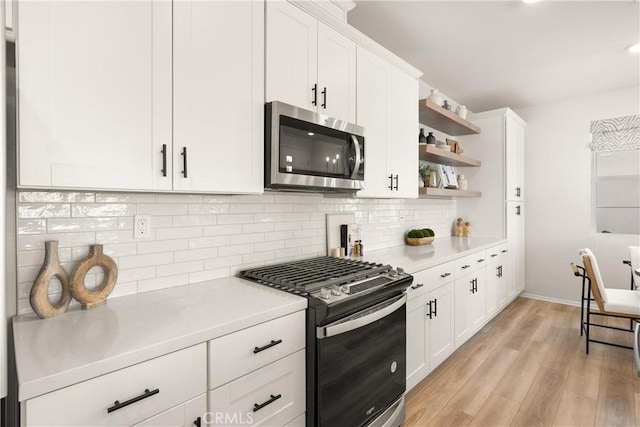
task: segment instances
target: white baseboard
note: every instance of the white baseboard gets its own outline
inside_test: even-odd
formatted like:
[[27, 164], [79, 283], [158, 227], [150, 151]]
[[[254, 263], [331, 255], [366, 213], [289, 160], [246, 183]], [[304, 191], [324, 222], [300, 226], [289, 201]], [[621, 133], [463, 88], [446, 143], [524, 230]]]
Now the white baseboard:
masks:
[[579, 301], [568, 300], [550, 297], [542, 295], [533, 294], [525, 292], [522, 292], [519, 296], [526, 298], [535, 299], [550, 302], [562, 304], [571, 306], [580, 307], [581, 305]]

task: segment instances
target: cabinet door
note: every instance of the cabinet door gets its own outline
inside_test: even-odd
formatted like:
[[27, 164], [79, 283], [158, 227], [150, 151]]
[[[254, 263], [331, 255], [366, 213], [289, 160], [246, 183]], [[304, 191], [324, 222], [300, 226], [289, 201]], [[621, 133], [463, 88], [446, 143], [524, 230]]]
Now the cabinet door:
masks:
[[318, 103], [318, 111], [331, 117], [355, 123], [356, 119], [356, 45], [354, 41], [321, 23], [318, 23]]
[[174, 172], [174, 190], [231, 193], [260, 193], [263, 189], [263, 44], [264, 18], [263, 3], [258, 1], [232, 2], [179, 1], [173, 4], [174, 50], [174, 148], [173, 152]]
[[[418, 80], [408, 75], [394, 67], [392, 74], [392, 106], [390, 124], [390, 136], [387, 141], [387, 170], [395, 176], [397, 176], [391, 196], [405, 198], [418, 198], [418, 151], [416, 141], [416, 136], [419, 132], [418, 103]], [[397, 190], [394, 189], [397, 184]]]
[[484, 267], [475, 272], [472, 276], [475, 278], [475, 290], [471, 295], [470, 305], [466, 308], [470, 311], [470, 318], [472, 334], [479, 330], [484, 324], [486, 319], [486, 302], [485, 302], [487, 290], [486, 277], [486, 268]]
[[391, 103], [391, 78], [392, 68], [389, 63], [363, 48], [357, 47], [357, 124], [365, 128], [365, 189], [358, 192], [357, 197], [389, 197], [392, 192], [390, 188], [391, 182], [387, 168], [387, 149]]
[[487, 317], [493, 316], [496, 312], [498, 308], [499, 292], [499, 279], [500, 271], [498, 262], [494, 262], [487, 265], [486, 270], [486, 277], [485, 284], [486, 282], [485, 304]]
[[[171, 67], [171, 2], [139, 1], [131, 2], [29, 1], [20, 3], [19, 17], [20, 39], [17, 54], [19, 81], [19, 187], [85, 188], [133, 190], [166, 190], [171, 188], [171, 160], [167, 161], [167, 172], [162, 174], [162, 146], [166, 146], [170, 154], [172, 138]], [[117, 31], [113, 28], [113, 22], [118, 22]]]
[[513, 297], [515, 294], [524, 290], [525, 286], [524, 255], [525, 257], [524, 240], [524, 220], [525, 204], [520, 202], [507, 202], [507, 232], [509, 260], [509, 271], [510, 288], [509, 297]]
[[429, 370], [429, 356], [427, 353], [429, 349], [429, 334], [427, 312], [428, 314], [427, 303], [428, 301], [427, 294], [407, 302], [407, 351], [406, 362], [407, 366], [406, 370], [407, 376], [407, 391], [414, 387], [418, 382], [422, 380]]
[[431, 302], [432, 318], [428, 320], [429, 324], [429, 336], [430, 340], [429, 355], [429, 364], [431, 371], [446, 359], [454, 350], [454, 296], [453, 283], [449, 283], [433, 291], [428, 295]]
[[[203, 417], [207, 409], [207, 403], [206, 392], [198, 397], [159, 414], [135, 425], [137, 427], [175, 427], [179, 426], [188, 427], [193, 427], [197, 425], [204, 425]], [[199, 423], [196, 421], [199, 419]]]
[[473, 282], [474, 277], [471, 275], [466, 275], [455, 280], [454, 288], [454, 293], [455, 315], [454, 314], [455, 347], [457, 348], [461, 345], [472, 335], [471, 322], [472, 317], [469, 308], [472, 302]]
[[506, 165], [507, 182], [506, 187], [506, 200], [520, 201], [524, 199], [524, 126], [514, 118], [507, 115], [505, 118], [505, 147], [507, 160]]
[[[316, 110], [316, 105], [312, 101], [321, 99], [320, 90], [312, 91], [317, 81], [317, 51], [318, 23], [316, 19], [287, 1], [268, 1], [266, 5], [266, 102], [277, 100], [309, 110]], [[223, 40], [228, 41], [230, 37], [224, 36]]]

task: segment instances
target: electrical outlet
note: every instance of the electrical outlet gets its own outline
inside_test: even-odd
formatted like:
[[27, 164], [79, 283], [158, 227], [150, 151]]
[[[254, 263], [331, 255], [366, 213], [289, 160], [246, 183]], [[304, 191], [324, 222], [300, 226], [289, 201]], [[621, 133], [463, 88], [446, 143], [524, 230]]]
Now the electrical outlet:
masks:
[[150, 238], [150, 215], [134, 215], [134, 239], [146, 239]]

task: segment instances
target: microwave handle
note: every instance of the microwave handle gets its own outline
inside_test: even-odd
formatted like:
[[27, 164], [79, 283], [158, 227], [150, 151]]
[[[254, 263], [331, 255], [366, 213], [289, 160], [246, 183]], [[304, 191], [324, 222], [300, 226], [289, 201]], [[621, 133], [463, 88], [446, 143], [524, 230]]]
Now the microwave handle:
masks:
[[362, 159], [360, 153], [360, 145], [358, 140], [356, 136], [352, 134], [351, 137], [353, 143], [355, 147], [356, 156], [354, 168], [353, 172], [351, 176], [351, 179], [355, 179], [362, 163]]

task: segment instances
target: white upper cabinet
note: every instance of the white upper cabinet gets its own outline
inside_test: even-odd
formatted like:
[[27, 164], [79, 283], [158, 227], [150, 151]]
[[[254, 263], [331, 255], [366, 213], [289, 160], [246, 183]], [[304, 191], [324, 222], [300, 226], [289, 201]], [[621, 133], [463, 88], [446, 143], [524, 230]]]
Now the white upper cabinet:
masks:
[[324, 114], [353, 123], [355, 119], [356, 65], [356, 46], [355, 42], [327, 26], [296, 6], [285, 1], [271, 1], [267, 3], [266, 58], [266, 102], [279, 101]]
[[[207, 2], [182, 1], [80, 2], [20, 2], [18, 46], [19, 124], [19, 186], [24, 187], [89, 188], [97, 189], [178, 191], [220, 193], [260, 193], [263, 189], [264, 16], [264, 1]], [[113, 22], [118, 22], [118, 30], [114, 31]]]
[[259, 193], [263, 191], [264, 49], [264, 3], [255, 1], [231, 2], [177, 1], [173, 6], [174, 83], [173, 88], [174, 137], [173, 142], [174, 190], [195, 192], [244, 193]]
[[357, 61], [357, 124], [365, 128], [365, 189], [358, 192], [357, 197], [406, 198], [417, 197], [418, 163], [418, 150], [416, 139], [418, 132], [418, 80], [404, 73], [385, 60], [363, 48], [359, 47]]
[[524, 201], [524, 122], [514, 114], [506, 114], [504, 124], [505, 130], [506, 170], [506, 200], [515, 201]]
[[[171, 110], [171, 3], [146, 1], [126, 2], [106, 2], [27, 1], [19, 3], [17, 57], [19, 107], [18, 184], [22, 187], [94, 188], [144, 190], [171, 190], [171, 160], [167, 161], [166, 177], [162, 172], [164, 145], [170, 150], [172, 129]], [[113, 22], [118, 22], [118, 30], [114, 31]]]

